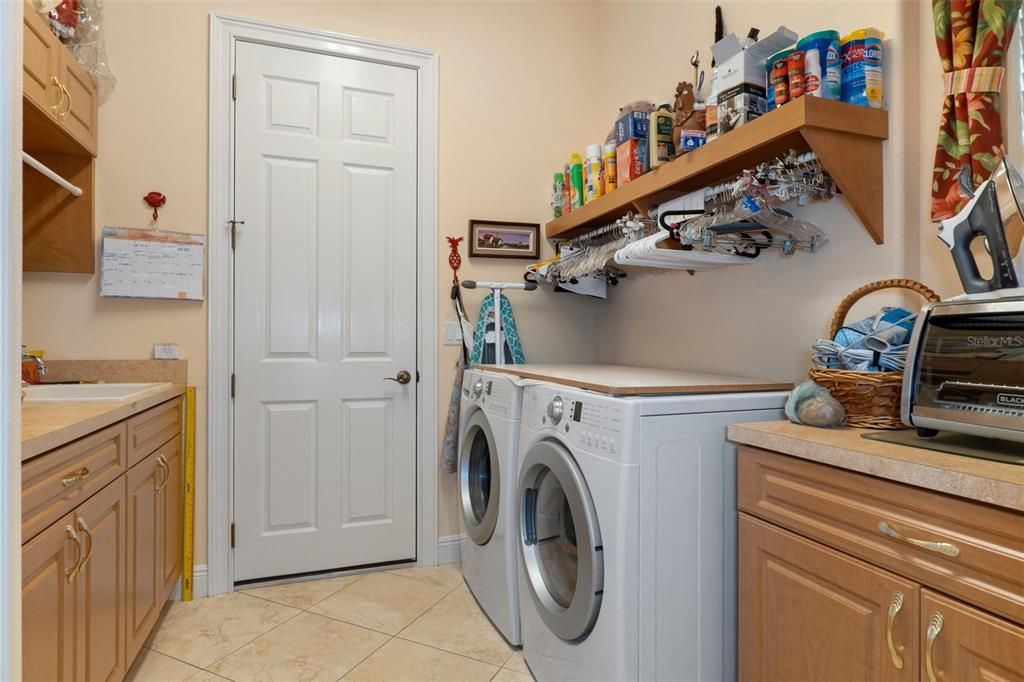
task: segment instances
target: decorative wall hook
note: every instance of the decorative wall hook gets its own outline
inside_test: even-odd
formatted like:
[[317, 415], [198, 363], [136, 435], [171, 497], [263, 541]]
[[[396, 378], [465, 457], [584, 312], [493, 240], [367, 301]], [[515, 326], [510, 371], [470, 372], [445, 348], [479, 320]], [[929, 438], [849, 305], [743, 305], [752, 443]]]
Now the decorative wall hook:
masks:
[[158, 219], [158, 209], [164, 206], [167, 200], [166, 196], [159, 192], [151, 191], [142, 198], [153, 210], [153, 214], [152, 215], [155, 223]]

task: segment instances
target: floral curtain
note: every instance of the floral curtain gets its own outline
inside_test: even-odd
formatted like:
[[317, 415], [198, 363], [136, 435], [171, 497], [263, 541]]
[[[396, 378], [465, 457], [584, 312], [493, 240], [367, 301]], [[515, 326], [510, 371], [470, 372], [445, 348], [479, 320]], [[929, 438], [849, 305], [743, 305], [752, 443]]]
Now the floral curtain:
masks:
[[968, 199], [959, 186], [958, 176], [964, 166], [970, 166], [972, 183], [976, 187], [986, 180], [997, 165], [1003, 153], [1002, 127], [999, 92], [1004, 78], [1004, 61], [1021, 5], [1021, 0], [933, 0], [932, 5], [936, 39], [945, 79], [945, 96], [933, 171], [931, 216], [936, 221], [956, 215]]

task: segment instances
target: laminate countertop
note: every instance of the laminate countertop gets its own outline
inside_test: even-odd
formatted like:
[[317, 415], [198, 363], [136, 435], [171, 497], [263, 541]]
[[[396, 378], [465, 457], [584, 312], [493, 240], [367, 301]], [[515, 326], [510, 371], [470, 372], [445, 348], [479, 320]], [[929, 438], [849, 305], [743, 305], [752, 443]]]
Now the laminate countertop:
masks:
[[148, 391], [132, 400], [96, 402], [70, 401], [40, 402], [22, 402], [22, 445], [21, 460], [24, 461], [130, 417], [154, 406], [183, 394], [187, 386], [180, 384], [171, 384]]
[[825, 429], [793, 424], [787, 421], [732, 424], [728, 430], [728, 439], [734, 442], [773, 451], [934, 491], [1024, 512], [1024, 466], [998, 462], [866, 439], [861, 436], [868, 430], [851, 428]]

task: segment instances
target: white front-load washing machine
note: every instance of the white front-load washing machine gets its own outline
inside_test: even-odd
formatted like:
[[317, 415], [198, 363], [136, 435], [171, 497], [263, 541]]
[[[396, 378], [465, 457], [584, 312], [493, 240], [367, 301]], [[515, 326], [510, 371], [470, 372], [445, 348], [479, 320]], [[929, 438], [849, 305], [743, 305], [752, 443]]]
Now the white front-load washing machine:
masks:
[[458, 479], [462, 532], [460, 547], [463, 576], [468, 587], [483, 610], [509, 643], [517, 646], [521, 643], [517, 575], [517, 546], [515, 502], [522, 389], [510, 376], [466, 369], [462, 389], [458, 467]]
[[778, 391], [621, 398], [565, 386], [537, 385], [525, 387], [520, 441], [519, 510], [520, 596], [523, 649], [528, 666], [539, 681], [628, 680], [714, 681], [735, 679], [736, 565], [735, 448], [726, 439], [726, 426], [736, 422], [781, 419], [786, 392]]

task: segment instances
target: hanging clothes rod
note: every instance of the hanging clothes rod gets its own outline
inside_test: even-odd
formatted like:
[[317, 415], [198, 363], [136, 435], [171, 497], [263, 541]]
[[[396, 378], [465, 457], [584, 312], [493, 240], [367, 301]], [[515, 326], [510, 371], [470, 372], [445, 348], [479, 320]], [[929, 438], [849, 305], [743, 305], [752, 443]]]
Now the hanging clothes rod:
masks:
[[23, 151], [23, 159], [24, 163], [30, 166], [77, 198], [83, 195], [83, 190], [70, 182], [30, 155]]

